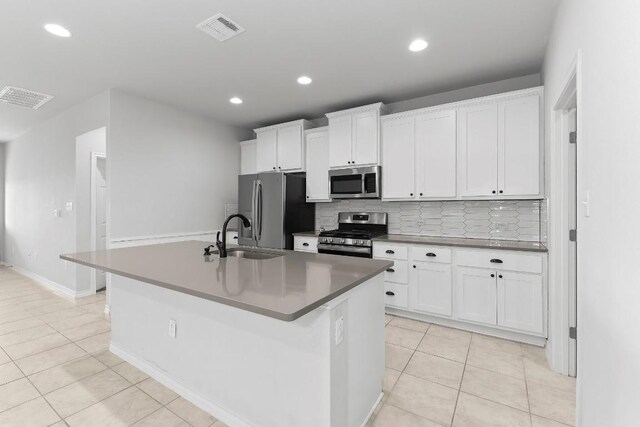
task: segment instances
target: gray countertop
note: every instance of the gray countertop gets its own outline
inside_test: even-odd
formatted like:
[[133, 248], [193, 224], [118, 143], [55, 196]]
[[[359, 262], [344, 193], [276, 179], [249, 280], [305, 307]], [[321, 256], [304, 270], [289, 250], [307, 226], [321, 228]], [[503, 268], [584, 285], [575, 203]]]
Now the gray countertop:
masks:
[[196, 241], [181, 242], [61, 255], [61, 259], [96, 268], [126, 277], [285, 321], [292, 321], [298, 318], [382, 272], [394, 263], [387, 261], [331, 255], [289, 251], [277, 251], [284, 255], [270, 259], [258, 260], [230, 257], [221, 259], [216, 254], [209, 257], [202, 256], [206, 242]]
[[[414, 235], [392, 234], [374, 238], [372, 241], [402, 243], [460, 247], [490, 249], [495, 249], [519, 251], [540, 252], [546, 253], [548, 250], [544, 244], [537, 242], [519, 241], [471, 238], [438, 237]], [[320, 231], [310, 231], [306, 232], [293, 233], [294, 236], [313, 237], [318, 237]]]

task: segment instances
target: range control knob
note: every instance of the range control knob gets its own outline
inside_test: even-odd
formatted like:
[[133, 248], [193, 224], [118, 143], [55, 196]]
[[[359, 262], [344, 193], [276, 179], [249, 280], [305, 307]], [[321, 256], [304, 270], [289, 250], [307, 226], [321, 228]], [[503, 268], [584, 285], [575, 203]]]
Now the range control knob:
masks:
[[362, 240], [357, 240], [356, 243], [358, 245], [363, 245], [364, 243], [364, 241]]
[[332, 238], [326, 238], [326, 242], [330, 243], [334, 240]]
[[339, 239], [339, 243], [342, 244], [346, 243], [345, 242], [345, 240], [346, 239], [343, 238]]

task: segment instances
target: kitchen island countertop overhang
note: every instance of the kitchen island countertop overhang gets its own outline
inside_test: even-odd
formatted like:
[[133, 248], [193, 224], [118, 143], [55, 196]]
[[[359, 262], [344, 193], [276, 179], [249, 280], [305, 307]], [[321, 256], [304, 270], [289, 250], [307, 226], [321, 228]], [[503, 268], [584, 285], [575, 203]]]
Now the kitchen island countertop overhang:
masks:
[[[197, 241], [179, 242], [59, 255], [61, 259], [187, 294], [285, 321], [293, 321], [391, 267], [394, 262], [331, 255], [279, 250], [282, 255], [270, 259], [220, 258], [215, 254], [207, 257], [202, 254], [207, 242]], [[245, 248], [252, 251], [257, 248]]]

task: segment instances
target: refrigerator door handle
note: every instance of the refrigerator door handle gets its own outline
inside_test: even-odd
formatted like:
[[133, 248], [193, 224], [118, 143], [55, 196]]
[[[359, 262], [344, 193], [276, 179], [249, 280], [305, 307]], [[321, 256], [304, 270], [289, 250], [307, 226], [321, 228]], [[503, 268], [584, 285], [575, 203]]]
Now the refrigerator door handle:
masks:
[[256, 240], [260, 240], [262, 236], [262, 224], [263, 204], [262, 183], [260, 180], [256, 180], [257, 194], [257, 202], [256, 200], [257, 207], [257, 228], [256, 233], [257, 237]]
[[256, 201], [257, 193], [257, 180], [254, 179], [252, 188], [251, 209], [252, 220], [251, 229], [251, 239], [256, 242], [257, 238], [257, 233], [256, 231], [257, 227], [257, 215], [256, 217], [257, 209], [257, 205]]

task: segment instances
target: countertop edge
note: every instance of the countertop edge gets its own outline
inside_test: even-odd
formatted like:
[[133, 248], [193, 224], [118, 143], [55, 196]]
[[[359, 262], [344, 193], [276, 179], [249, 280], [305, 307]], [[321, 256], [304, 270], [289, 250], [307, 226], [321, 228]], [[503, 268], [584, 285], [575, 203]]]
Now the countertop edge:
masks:
[[332, 293], [293, 313], [283, 313], [242, 303], [237, 301], [201, 293], [197, 291], [188, 292], [184, 289], [170, 284], [114, 269], [96, 265], [60, 254], [59, 258], [63, 260], [93, 268], [99, 268], [104, 271], [124, 277], [167, 289], [184, 294], [229, 306], [233, 307], [275, 319], [289, 322], [294, 321], [317, 308], [383, 272], [388, 268], [394, 264], [390, 260], [385, 266], [379, 268], [348, 285]]

